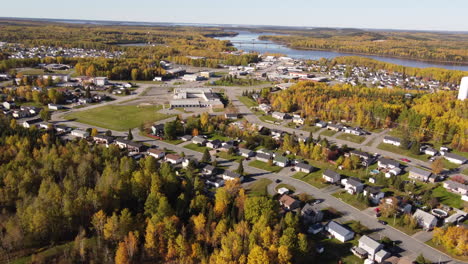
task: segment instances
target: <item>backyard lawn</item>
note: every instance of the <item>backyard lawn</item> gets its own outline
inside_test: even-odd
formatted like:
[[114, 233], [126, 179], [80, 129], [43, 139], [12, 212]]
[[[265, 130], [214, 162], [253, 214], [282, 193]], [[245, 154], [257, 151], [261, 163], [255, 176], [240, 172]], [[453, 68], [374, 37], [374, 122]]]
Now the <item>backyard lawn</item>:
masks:
[[227, 152], [222, 151], [216, 154], [219, 158], [221, 158], [227, 160], [236, 162], [240, 163], [240, 160], [245, 158], [243, 156], [235, 155], [231, 155]]
[[340, 139], [356, 143], [360, 144], [360, 143], [364, 142], [366, 138], [362, 136], [359, 136], [351, 134], [344, 133], [340, 135], [335, 138]]
[[389, 144], [384, 143], [380, 143], [377, 147], [379, 149], [406, 156], [408, 157], [417, 159], [423, 161], [428, 161], [428, 157], [430, 156], [424, 154], [418, 155], [417, 155], [413, 153], [409, 150], [405, 150], [399, 147]]
[[142, 107], [134, 105], [108, 105], [96, 108], [68, 114], [64, 116], [65, 119], [79, 122], [112, 130], [123, 131], [140, 126], [143, 122], [154, 122], [171, 117], [172, 115], [157, 113], [157, 111], [161, 109], [161, 106], [146, 106]]
[[247, 189], [248, 195], [255, 196], [260, 196], [267, 195], [267, 186], [273, 182], [269, 179], [263, 178], [256, 180], [252, 183], [248, 185]]
[[281, 170], [282, 168], [278, 166], [272, 165], [271, 166], [264, 162], [256, 160], [253, 161], [248, 164], [248, 165], [256, 168], [272, 172], [277, 172]]
[[440, 203], [453, 207], [460, 209], [464, 208], [464, 202], [461, 200], [461, 196], [450, 192], [446, 190], [443, 186], [440, 186], [433, 189], [432, 195], [437, 198], [440, 202]]
[[398, 221], [400, 220], [398, 218], [394, 219], [393, 217], [379, 217], [379, 220], [382, 220], [388, 223], [388, 225], [389, 225], [397, 229], [410, 236], [422, 230], [421, 228], [412, 229], [407, 225], [399, 225]]

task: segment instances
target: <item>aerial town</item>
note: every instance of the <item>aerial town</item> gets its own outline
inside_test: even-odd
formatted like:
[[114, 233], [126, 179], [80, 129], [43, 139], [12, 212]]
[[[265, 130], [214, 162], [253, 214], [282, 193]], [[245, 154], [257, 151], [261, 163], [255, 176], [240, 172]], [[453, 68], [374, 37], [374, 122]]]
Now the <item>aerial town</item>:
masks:
[[[346, 263], [354, 264], [465, 263], [468, 259], [468, 104], [468, 77], [453, 79], [362, 64], [327, 60], [301, 59], [286, 55], [237, 50], [221, 51], [221, 56], [238, 57], [253, 56], [255, 62], [195, 66], [208, 59], [205, 55], [167, 56], [147, 67], [159, 68], [143, 78], [143, 71], [127, 71], [129, 78], [114, 78], [113, 70], [82, 66], [89, 60], [125, 60], [128, 52], [118, 49], [24, 45], [2, 39], [0, 35], [0, 59], [10, 63], [0, 75], [1, 154], [0, 161], [0, 207], [2, 211], [0, 263], [50, 263], [67, 259], [74, 263]], [[64, 208], [60, 214], [38, 213], [44, 206]], [[55, 228], [67, 230], [68, 234], [54, 236]], [[63, 197], [57, 205], [47, 197]], [[17, 167], [34, 163], [32, 170]], [[38, 195], [37, 202], [28, 204], [27, 200]], [[14, 170], [19, 170], [22, 176], [15, 176]], [[44, 224], [58, 227], [39, 228]]]

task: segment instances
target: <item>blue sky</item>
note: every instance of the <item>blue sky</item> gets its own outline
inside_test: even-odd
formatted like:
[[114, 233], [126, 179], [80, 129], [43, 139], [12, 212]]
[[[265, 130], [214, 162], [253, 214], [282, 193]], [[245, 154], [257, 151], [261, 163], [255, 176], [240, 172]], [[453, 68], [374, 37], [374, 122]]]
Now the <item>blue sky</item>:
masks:
[[380, 28], [393, 29], [453, 30], [462, 31], [468, 31], [468, 0], [393, 0], [389, 1], [375, 0], [242, 0], [235, 1], [211, 0], [81, 0], [74, 1], [59, 0], [19, 0], [3, 2], [0, 9], [0, 17], [22, 17], [79, 19], [160, 22], [214, 23], [227, 24], [283, 25], [288, 26], [335, 27]]

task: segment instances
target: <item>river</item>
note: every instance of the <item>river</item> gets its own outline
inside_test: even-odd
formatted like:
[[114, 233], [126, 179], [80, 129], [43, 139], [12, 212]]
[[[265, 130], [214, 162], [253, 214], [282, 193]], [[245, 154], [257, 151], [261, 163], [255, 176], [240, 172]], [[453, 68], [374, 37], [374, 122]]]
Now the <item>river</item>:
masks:
[[367, 57], [381, 61], [409, 67], [425, 68], [432, 67], [443, 68], [451, 70], [457, 70], [468, 71], [468, 66], [458, 65], [453, 65], [429, 62], [418, 61], [409, 59], [394, 58], [381, 56], [367, 55], [360, 55], [348, 53], [330, 51], [308, 50], [302, 50], [292, 49], [284, 45], [278, 44], [268, 40], [260, 40], [257, 38], [261, 35], [276, 35], [271, 33], [265, 33], [265, 34], [246, 31], [238, 31], [239, 34], [233, 37], [218, 37], [215, 39], [231, 41], [236, 48], [240, 50], [249, 51], [247, 52], [253, 51], [261, 53], [280, 53], [292, 58], [299, 59], [306, 59], [317, 60], [321, 58], [330, 59], [341, 56], [360, 56]]

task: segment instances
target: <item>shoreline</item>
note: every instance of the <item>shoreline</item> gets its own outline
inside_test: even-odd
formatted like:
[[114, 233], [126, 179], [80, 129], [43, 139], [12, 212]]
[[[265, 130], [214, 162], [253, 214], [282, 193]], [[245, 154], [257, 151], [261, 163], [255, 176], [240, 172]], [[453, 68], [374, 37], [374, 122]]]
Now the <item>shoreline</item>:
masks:
[[[366, 53], [347, 51], [342, 51], [330, 49], [307, 48], [303, 48], [293, 47], [285, 42], [278, 41], [274, 41], [270, 39], [266, 38], [263, 38], [263, 40], [267, 40], [279, 45], [282, 45], [288, 48], [295, 50], [301, 50], [305, 51], [309, 50], [314, 51], [322, 51], [342, 53], [348, 53], [351, 55], [358, 55], [375, 56], [384, 58], [405, 59], [414, 61], [418, 62], [437, 63], [442, 64], [448, 66], [468, 66], [468, 62], [462, 62], [456, 63], [458, 62], [444, 61], [440, 61], [421, 59], [416, 58], [412, 57], [399, 56], [383, 55], [378, 54]], [[258, 38], [262, 40], [261, 36]], [[383, 62], [386, 63], [391, 63], [389, 62]], [[459, 70], [457, 71], [461, 71], [463, 70]]]

